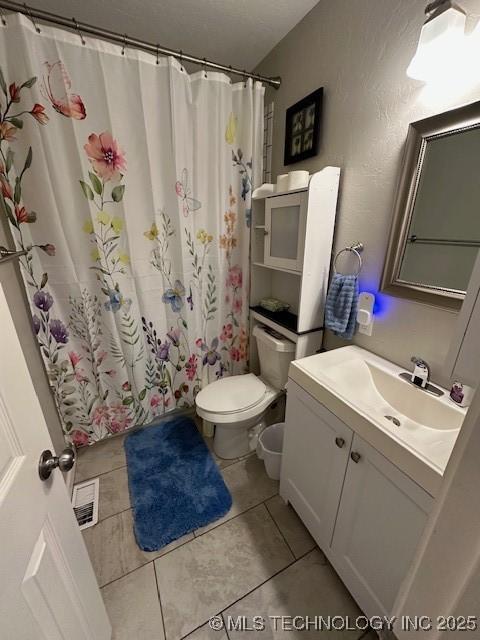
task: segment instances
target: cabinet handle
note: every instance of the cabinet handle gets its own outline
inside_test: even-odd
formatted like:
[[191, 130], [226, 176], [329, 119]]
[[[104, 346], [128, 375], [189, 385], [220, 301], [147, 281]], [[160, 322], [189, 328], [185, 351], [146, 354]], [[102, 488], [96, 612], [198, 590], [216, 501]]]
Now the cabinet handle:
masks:
[[338, 437], [336, 438], [335, 439], [335, 443], [337, 447], [341, 448], [345, 445], [345, 441], [343, 438], [339, 437]]
[[351, 452], [350, 456], [352, 460], [356, 463], [358, 463], [361, 458], [361, 455], [357, 452]]

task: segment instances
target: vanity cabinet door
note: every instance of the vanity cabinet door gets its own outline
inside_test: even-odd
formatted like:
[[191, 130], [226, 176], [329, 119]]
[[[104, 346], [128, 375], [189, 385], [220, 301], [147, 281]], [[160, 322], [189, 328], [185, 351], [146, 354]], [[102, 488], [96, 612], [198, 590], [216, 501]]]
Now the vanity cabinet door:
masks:
[[325, 549], [330, 545], [346, 470], [353, 433], [348, 427], [294, 383], [289, 381], [288, 386], [286, 412], [286, 425], [280, 486], [280, 495], [293, 506], [320, 547]]
[[434, 499], [371, 446], [355, 434], [353, 441], [332, 544], [332, 561], [336, 570], [366, 615], [390, 615], [399, 588], [412, 560]]

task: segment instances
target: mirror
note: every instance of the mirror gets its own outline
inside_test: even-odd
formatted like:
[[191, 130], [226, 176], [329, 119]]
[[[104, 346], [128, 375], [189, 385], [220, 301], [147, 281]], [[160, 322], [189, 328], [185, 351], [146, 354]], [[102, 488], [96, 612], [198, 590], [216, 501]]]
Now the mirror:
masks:
[[395, 215], [382, 282], [382, 289], [388, 293], [450, 308], [460, 308], [464, 297], [480, 245], [480, 185], [479, 172], [480, 150], [480, 102], [410, 124], [406, 145], [403, 168], [395, 205]]

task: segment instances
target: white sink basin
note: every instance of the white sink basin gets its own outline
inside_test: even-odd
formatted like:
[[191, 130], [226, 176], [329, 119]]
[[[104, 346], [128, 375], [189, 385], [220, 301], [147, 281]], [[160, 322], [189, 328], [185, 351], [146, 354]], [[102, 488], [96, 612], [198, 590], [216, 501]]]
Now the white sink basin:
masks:
[[400, 378], [399, 374], [405, 370], [357, 346], [349, 346], [299, 360], [292, 363], [289, 376], [374, 446], [407, 472], [426, 489], [434, 493], [448, 461], [466, 412], [452, 403], [446, 391], [442, 397], [436, 397]]

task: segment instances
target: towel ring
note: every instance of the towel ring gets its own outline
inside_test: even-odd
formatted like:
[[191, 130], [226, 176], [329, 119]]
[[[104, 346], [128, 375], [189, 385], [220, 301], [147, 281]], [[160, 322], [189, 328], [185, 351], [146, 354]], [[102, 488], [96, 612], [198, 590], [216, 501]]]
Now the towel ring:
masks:
[[333, 270], [335, 274], [339, 274], [336, 267], [338, 259], [344, 252], [350, 252], [354, 254], [358, 260], [358, 266], [357, 270], [353, 275], [358, 276], [362, 270], [363, 262], [361, 257], [360, 252], [363, 248], [363, 246], [354, 246], [350, 247], [347, 247], [339, 251], [334, 259]]

